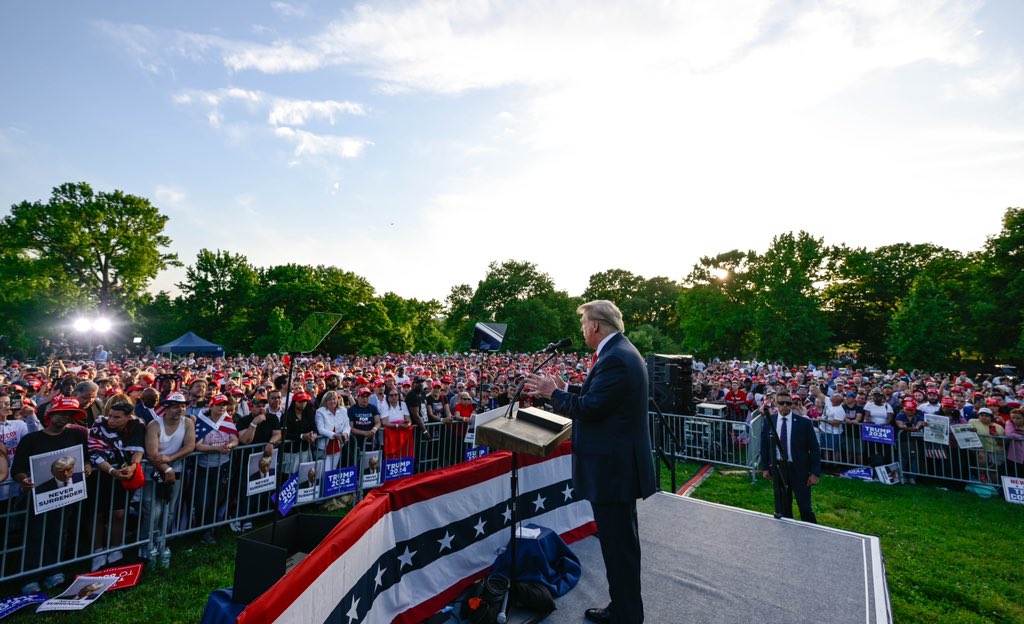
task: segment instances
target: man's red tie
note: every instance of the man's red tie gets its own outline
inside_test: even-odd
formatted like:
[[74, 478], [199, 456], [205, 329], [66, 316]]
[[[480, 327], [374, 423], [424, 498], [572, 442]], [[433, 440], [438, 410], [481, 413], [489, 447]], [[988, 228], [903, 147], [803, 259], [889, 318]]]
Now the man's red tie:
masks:
[[591, 365], [591, 370], [596, 362], [597, 356], [597, 352], [595, 352], [592, 354]]

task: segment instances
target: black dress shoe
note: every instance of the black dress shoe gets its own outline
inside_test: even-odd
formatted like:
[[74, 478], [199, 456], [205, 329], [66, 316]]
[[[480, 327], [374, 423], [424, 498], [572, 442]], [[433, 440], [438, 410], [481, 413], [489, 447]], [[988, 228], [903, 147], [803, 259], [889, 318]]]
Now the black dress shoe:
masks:
[[605, 624], [611, 622], [611, 612], [606, 608], [592, 608], [585, 611], [585, 619], [602, 624]]

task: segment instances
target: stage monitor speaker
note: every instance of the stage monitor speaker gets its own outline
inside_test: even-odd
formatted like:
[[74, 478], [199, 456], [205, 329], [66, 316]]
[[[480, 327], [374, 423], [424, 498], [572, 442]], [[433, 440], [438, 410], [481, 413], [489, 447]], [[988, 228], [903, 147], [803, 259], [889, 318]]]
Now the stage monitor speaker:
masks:
[[682, 355], [650, 354], [647, 359], [649, 378], [649, 394], [664, 413], [694, 415], [692, 376], [692, 356]]

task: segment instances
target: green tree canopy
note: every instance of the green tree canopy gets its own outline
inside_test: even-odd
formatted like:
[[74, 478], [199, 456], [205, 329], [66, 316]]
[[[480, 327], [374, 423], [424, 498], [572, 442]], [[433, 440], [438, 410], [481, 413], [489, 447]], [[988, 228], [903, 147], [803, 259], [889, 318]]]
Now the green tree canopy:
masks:
[[0, 222], [1, 239], [34, 265], [32, 273], [66, 281], [79, 293], [77, 305], [92, 306], [103, 312], [119, 310], [131, 315], [143, 300], [146, 288], [159, 271], [179, 264], [176, 254], [160, 251], [170, 246], [172, 240], [163, 233], [168, 218], [146, 199], [117, 190], [110, 192], [95, 192], [86, 182], [65, 184], [54, 188], [49, 201], [22, 202], [11, 207], [11, 213]]

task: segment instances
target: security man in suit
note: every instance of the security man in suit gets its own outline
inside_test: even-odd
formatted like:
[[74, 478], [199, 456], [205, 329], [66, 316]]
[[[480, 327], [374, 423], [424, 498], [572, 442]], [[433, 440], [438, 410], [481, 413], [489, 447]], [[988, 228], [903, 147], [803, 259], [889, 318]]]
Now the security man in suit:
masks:
[[537, 395], [549, 399], [555, 412], [573, 419], [573, 482], [576, 489], [592, 506], [605, 565], [611, 601], [607, 607], [587, 609], [585, 616], [589, 621], [639, 624], [644, 619], [640, 580], [640, 545], [637, 521], [636, 499], [649, 497], [656, 489], [648, 420], [648, 379], [644, 358], [623, 334], [624, 328], [621, 311], [611, 301], [597, 300], [578, 307], [584, 341], [597, 352], [588, 376], [581, 386], [569, 385], [556, 376], [530, 375], [526, 386]]
[[[802, 522], [817, 523], [811, 504], [811, 487], [818, 484], [821, 473], [820, 447], [812, 424], [809, 419], [792, 413], [793, 397], [784, 390], [775, 395], [779, 414], [773, 419], [769, 413], [762, 431], [761, 446], [761, 465], [765, 478], [773, 480], [776, 513], [777, 517], [793, 518], [792, 503], [796, 498]], [[770, 469], [770, 460], [777, 461], [786, 483], [781, 482]], [[771, 427], [775, 428], [782, 446], [781, 452], [770, 433]]]

